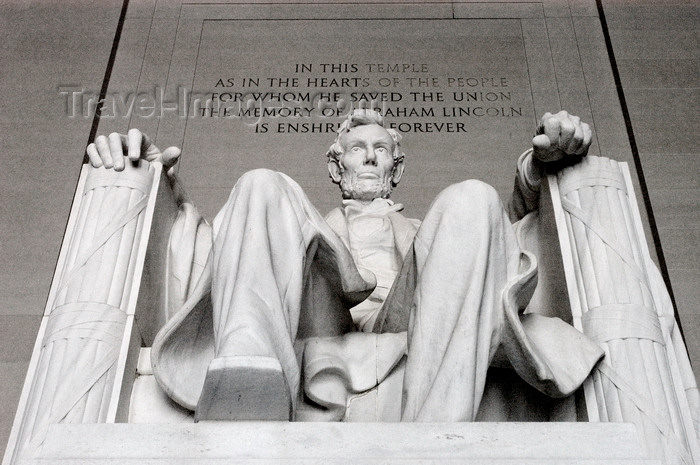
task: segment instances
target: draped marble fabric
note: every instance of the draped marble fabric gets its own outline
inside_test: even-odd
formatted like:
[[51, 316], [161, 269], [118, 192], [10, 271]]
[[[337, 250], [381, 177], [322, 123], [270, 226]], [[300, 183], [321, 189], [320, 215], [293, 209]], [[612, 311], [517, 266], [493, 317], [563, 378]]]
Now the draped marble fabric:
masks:
[[[477, 412], [489, 363], [500, 345], [520, 376], [548, 395], [567, 395], [578, 387], [603, 352], [574, 329], [557, 319], [526, 317], [524, 326], [520, 317], [534, 286], [537, 265], [532, 255], [521, 252], [515, 234], [496, 192], [483, 182], [469, 181], [447, 188], [434, 203], [416, 234], [416, 223], [393, 211], [387, 215], [397, 248], [405, 258], [384, 306], [376, 308], [370, 320], [381, 319], [373, 326], [379, 333], [408, 331], [408, 357], [404, 382], [403, 421], [473, 421]], [[355, 329], [349, 311], [372, 293], [378, 279], [352, 258], [343, 219], [336, 210], [324, 221], [294, 181], [282, 174], [258, 169], [242, 177], [214, 222], [214, 240], [209, 266], [182, 310], [164, 327], [154, 343], [154, 373], [166, 392], [187, 408], [196, 409], [197, 393], [204, 381], [206, 358], [240, 356], [265, 357], [279, 361], [293, 402], [300, 396], [302, 342], [324, 340], [330, 345]], [[364, 385], [362, 370], [346, 362], [340, 372], [346, 386]], [[188, 346], [214, 335], [214, 352], [208, 349], [191, 359], [198, 362], [188, 369]], [[187, 320], [207, 321], [207, 311], [197, 304], [210, 291], [214, 317], [210, 329]], [[368, 334], [368, 344], [377, 346], [376, 338], [385, 336], [400, 345], [405, 340], [392, 334]], [[393, 308], [409, 314], [392, 327], [385, 322], [393, 320]], [[204, 328], [196, 337], [181, 331], [182, 327]], [[400, 355], [403, 346], [389, 350]], [[319, 365], [307, 357], [305, 365]], [[363, 314], [361, 324], [371, 326]], [[575, 359], [561, 359], [559, 353]]]

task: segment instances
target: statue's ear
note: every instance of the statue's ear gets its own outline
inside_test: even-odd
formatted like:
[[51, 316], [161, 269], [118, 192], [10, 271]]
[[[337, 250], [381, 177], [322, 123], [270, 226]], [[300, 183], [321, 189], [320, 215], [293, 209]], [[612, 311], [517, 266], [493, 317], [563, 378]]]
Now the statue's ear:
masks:
[[342, 171], [340, 166], [339, 161], [334, 158], [329, 158], [328, 165], [328, 170], [331, 178], [334, 183], [339, 184], [341, 180], [341, 173]]
[[393, 185], [394, 186], [398, 185], [404, 171], [405, 166], [403, 160], [402, 160], [395, 164], [393, 169], [391, 181]]

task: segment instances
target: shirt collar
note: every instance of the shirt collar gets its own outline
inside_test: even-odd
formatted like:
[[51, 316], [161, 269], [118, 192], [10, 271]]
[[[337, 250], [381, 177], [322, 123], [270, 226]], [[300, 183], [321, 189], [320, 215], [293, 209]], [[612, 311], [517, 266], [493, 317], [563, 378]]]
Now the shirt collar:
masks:
[[351, 199], [346, 199], [342, 200], [344, 213], [347, 218], [363, 215], [386, 215], [392, 212], [397, 212], [403, 210], [403, 205], [399, 203], [395, 203], [388, 199], [380, 198], [376, 198], [366, 205], [357, 200]]

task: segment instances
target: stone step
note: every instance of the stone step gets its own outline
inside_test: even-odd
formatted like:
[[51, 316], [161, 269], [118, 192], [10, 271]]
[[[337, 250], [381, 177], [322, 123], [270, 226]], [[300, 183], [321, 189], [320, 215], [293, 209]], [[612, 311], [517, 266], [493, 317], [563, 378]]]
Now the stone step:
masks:
[[288, 459], [284, 458], [272, 459], [243, 458], [199, 459], [190, 458], [132, 459], [117, 458], [113, 459], [96, 458], [92, 459], [73, 459], [37, 459], [19, 462], [23, 465], [167, 465], [222, 465], [226, 464], [245, 465], [258, 465], [262, 464], [283, 465], [359, 465], [394, 465], [403, 464], [418, 465], [443, 464], [454, 465], [458, 464], [477, 465], [619, 465], [662, 465], [658, 460], [638, 459], [596, 459], [592, 460], [566, 459], [473, 459], [469, 458], [437, 459], [388, 458], [362, 459]]
[[598, 423], [301, 423], [275, 422], [201, 422], [196, 424], [106, 424], [52, 425], [41, 452], [34, 458], [18, 462], [27, 465], [91, 464], [160, 465], [165, 464], [190, 465], [234, 463], [249, 464], [269, 463], [276, 464], [399, 464], [450, 464], [455, 463], [512, 465], [557, 464], [597, 465], [614, 463], [651, 465], [658, 462], [646, 460], [639, 443], [635, 427], [630, 424]]

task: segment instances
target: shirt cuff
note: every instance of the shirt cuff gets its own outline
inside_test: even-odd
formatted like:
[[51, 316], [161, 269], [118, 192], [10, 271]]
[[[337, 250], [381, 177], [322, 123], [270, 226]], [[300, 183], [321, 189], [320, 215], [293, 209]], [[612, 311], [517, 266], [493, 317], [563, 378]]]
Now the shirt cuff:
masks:
[[542, 171], [539, 167], [533, 166], [533, 161], [532, 157], [533, 153], [533, 149], [529, 149], [520, 155], [517, 164], [518, 177], [521, 189], [526, 196], [529, 191], [534, 194], [539, 193], [543, 175]]

